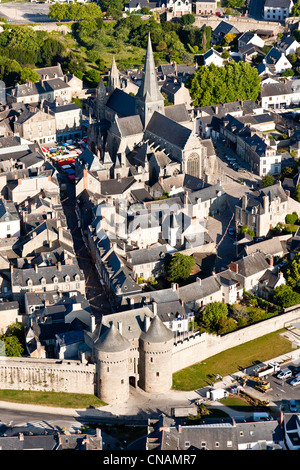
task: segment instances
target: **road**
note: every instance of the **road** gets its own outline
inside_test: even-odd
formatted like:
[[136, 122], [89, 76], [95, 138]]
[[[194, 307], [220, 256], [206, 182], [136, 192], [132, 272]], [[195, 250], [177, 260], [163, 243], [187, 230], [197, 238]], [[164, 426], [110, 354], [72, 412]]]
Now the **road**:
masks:
[[78, 222], [75, 210], [76, 201], [75, 194], [75, 186], [66, 176], [60, 175], [60, 179], [61, 183], [65, 183], [67, 187], [62, 196], [61, 201], [67, 221], [68, 227], [73, 238], [74, 250], [75, 251], [78, 263], [84, 274], [86, 281], [86, 295], [89, 302], [97, 324], [103, 315], [111, 313], [111, 307], [104, 290], [99, 281], [99, 277], [88, 250], [83, 240], [81, 231], [78, 226]]
[[0, 16], [5, 18], [10, 23], [35, 23], [54, 22], [48, 18], [50, 4], [44, 3], [40, 3], [22, 2], [24, 3], [11, 2], [11, 3], [0, 4]]
[[263, 7], [264, 1], [260, 0], [250, 0], [250, 2], [248, 12], [248, 16], [249, 16], [255, 19], [260, 20], [262, 19]]

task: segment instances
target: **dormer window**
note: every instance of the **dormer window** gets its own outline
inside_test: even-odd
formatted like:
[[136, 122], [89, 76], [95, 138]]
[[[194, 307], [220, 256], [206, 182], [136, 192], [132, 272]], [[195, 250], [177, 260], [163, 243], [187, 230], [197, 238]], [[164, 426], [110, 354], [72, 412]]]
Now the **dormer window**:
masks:
[[58, 283], [58, 278], [56, 277], [54, 277], [53, 280], [54, 283]]
[[80, 278], [79, 274], [75, 274], [74, 279], [76, 280], [74, 281], [79, 281], [80, 279]]
[[41, 279], [41, 284], [44, 285], [46, 284], [46, 279], [44, 278]]
[[65, 277], [65, 282], [70, 282], [70, 277], [71, 276], [67, 275]]
[[32, 286], [33, 284], [31, 279], [28, 279], [27, 282], [27, 286]]

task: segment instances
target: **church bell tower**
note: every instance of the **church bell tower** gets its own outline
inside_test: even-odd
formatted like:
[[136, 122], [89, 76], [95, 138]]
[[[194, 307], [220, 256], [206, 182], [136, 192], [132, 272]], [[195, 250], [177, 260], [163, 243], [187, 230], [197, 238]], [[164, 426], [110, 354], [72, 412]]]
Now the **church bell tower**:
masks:
[[151, 41], [150, 34], [149, 32], [146, 55], [143, 73], [142, 82], [136, 95], [136, 113], [140, 115], [145, 129], [155, 111], [164, 114], [164, 98], [159, 89]]

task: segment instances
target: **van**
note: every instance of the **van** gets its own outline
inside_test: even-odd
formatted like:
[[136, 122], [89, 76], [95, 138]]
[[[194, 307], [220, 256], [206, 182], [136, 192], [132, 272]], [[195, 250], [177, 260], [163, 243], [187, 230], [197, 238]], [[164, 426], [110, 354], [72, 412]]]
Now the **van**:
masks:
[[277, 378], [282, 380], [286, 380], [288, 378], [292, 377], [292, 371], [290, 369], [286, 369], [282, 371], [277, 374]]

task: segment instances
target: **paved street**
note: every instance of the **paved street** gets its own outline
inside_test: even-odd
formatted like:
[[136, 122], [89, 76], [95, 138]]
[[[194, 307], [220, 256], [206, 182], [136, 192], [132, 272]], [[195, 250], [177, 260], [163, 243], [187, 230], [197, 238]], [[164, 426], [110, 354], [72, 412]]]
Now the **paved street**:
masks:
[[80, 228], [78, 226], [77, 217], [75, 211], [75, 186], [66, 177], [62, 177], [64, 182], [67, 186], [66, 195], [62, 200], [62, 204], [67, 220], [68, 226], [72, 235], [74, 244], [74, 248], [77, 258], [78, 263], [85, 276], [86, 282], [86, 294], [97, 323], [100, 321], [102, 314], [106, 314], [111, 313], [111, 307], [104, 290], [99, 281], [99, 277], [83, 240]]

